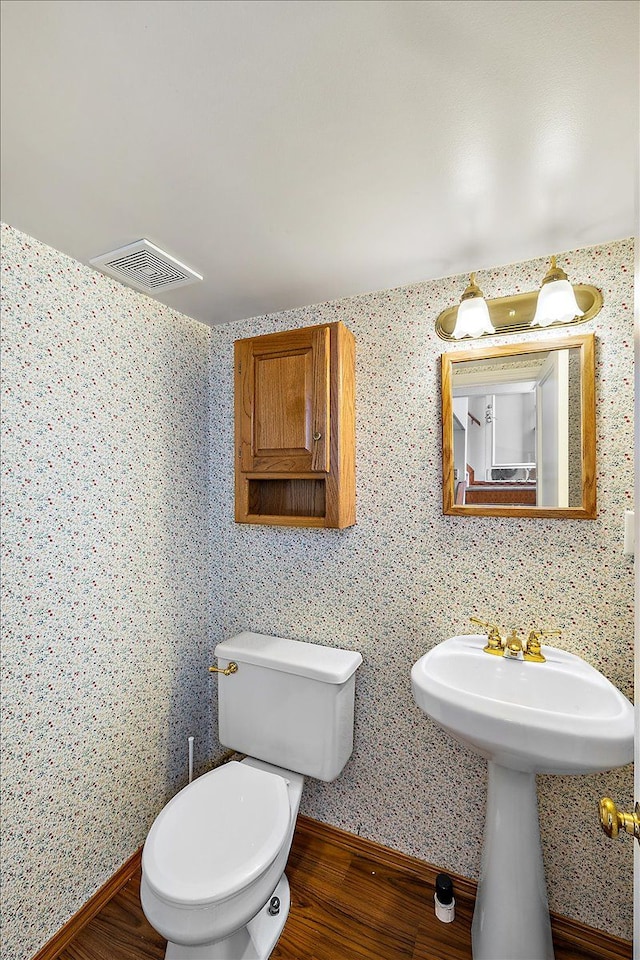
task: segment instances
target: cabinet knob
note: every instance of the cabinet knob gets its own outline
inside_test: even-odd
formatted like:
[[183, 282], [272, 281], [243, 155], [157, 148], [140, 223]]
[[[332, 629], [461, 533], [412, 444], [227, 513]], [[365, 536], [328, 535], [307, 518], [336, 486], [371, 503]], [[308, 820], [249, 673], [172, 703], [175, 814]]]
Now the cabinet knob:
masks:
[[316, 432], [313, 433], [312, 437], [314, 441], [319, 441], [322, 437], [322, 433], [316, 431]]

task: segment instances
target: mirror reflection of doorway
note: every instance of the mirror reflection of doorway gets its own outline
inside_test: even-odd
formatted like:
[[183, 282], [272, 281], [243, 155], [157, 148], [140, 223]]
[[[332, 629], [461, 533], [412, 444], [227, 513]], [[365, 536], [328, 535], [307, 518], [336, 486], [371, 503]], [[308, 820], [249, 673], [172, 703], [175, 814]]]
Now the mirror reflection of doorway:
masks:
[[513, 362], [460, 364], [453, 377], [454, 447], [454, 467], [457, 504], [519, 504], [555, 508], [565, 508], [579, 503], [581, 494], [579, 469], [572, 478], [572, 462], [580, 463], [580, 368], [577, 350], [557, 349], [537, 354], [534, 359], [509, 358]]
[[550, 352], [536, 386], [537, 412], [537, 437], [536, 441], [537, 459], [540, 464], [538, 475], [538, 505], [569, 507], [569, 446], [568, 441], [569, 419], [569, 350]]

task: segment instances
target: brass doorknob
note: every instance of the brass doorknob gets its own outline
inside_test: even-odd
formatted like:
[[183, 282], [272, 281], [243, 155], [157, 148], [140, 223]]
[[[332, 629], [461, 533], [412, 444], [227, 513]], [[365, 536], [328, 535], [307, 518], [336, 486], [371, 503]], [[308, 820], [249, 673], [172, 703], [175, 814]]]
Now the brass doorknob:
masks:
[[599, 800], [599, 815], [602, 828], [606, 836], [614, 838], [618, 836], [620, 829], [634, 836], [640, 844], [640, 803], [635, 803], [634, 813], [625, 813], [619, 812], [615, 803], [611, 798], [606, 797]]

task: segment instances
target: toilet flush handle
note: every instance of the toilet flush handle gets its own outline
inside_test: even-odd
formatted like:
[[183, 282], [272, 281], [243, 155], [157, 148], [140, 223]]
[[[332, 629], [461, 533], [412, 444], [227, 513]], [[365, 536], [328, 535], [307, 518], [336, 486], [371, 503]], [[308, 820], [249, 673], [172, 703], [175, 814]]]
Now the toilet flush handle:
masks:
[[238, 671], [238, 664], [231, 660], [226, 668], [222, 668], [215, 666], [209, 667], [209, 672], [220, 673], [227, 676], [234, 674]]

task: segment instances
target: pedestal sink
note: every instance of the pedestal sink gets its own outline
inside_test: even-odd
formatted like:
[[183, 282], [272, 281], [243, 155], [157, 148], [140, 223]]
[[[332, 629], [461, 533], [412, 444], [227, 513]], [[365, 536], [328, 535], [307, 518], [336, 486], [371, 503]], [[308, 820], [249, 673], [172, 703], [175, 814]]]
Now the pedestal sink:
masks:
[[488, 761], [487, 811], [481, 873], [472, 926], [473, 959], [481, 960], [554, 960], [539, 832], [535, 773], [588, 774], [624, 765], [633, 759], [633, 707], [626, 697], [601, 674], [578, 656], [545, 645], [545, 664], [484, 654], [485, 635], [450, 637], [416, 661], [411, 672], [412, 692], [417, 705], [446, 731]]

